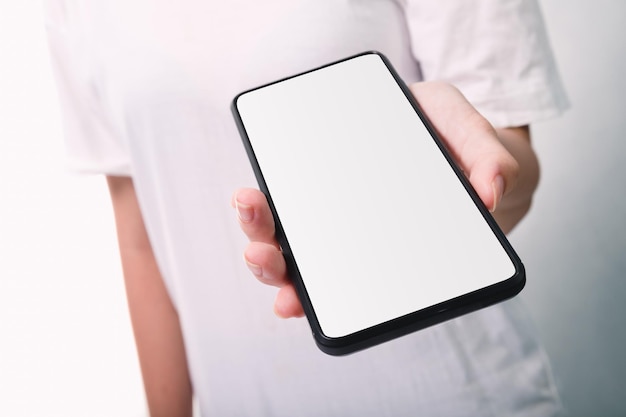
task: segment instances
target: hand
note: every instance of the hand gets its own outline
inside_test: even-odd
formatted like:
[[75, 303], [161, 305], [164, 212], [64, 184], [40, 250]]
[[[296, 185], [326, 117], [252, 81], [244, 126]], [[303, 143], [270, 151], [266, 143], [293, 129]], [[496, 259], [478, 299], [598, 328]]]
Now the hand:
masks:
[[[492, 212], [505, 232], [509, 232], [528, 210], [532, 196], [537, 184], [539, 171], [537, 161], [531, 146], [527, 127], [512, 128], [496, 130], [471, 106], [460, 92], [452, 86], [441, 82], [414, 83], [410, 88], [423, 110], [457, 162], [467, 176], [483, 202]], [[252, 189], [240, 189], [233, 195], [232, 204], [237, 210], [241, 228], [251, 241], [243, 254], [250, 271], [263, 283], [279, 287], [274, 306], [275, 313], [282, 318], [303, 316], [303, 310], [294, 288], [286, 274], [285, 260], [275, 239], [275, 225], [266, 198], [260, 191]]]

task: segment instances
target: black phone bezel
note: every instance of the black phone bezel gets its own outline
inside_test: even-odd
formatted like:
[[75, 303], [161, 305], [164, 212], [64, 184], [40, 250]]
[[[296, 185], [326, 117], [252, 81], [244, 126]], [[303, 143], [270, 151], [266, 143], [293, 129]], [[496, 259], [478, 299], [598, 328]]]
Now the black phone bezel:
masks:
[[[231, 110], [260, 189], [266, 195], [276, 226], [276, 236], [284, 255], [287, 266], [287, 271], [294, 284], [312, 331], [317, 346], [324, 352], [331, 355], [344, 355], [361, 350], [500, 302], [517, 295], [524, 287], [526, 280], [525, 267], [489, 211], [482, 202], [462, 170], [458, 166], [408, 88], [385, 55], [377, 51], [366, 51], [312, 69], [241, 92], [232, 100]], [[433, 139], [481, 213], [516, 268], [514, 275], [497, 283], [440, 303], [342, 337], [329, 337], [324, 334], [319, 323], [280, 220], [269, 189], [257, 160], [242, 119], [237, 107], [238, 98], [246, 94], [303, 75], [362, 56], [372, 54], [380, 57]]]

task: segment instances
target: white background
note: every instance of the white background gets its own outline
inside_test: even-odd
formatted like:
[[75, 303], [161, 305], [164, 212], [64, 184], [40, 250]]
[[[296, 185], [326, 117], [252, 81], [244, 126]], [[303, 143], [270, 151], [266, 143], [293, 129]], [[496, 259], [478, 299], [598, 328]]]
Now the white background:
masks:
[[126, 305], [111, 208], [104, 178], [72, 176], [65, 172], [60, 121], [45, 41], [40, 2], [36, 0], [0, 0], [0, 416], [146, 416], [140, 375]]
[[[40, 5], [37, 0], [0, 0], [0, 416], [145, 416], [144, 398], [126, 308], [110, 204], [102, 177], [75, 177], [64, 172], [60, 125], [45, 43]], [[534, 127], [534, 140], [542, 161], [543, 177], [532, 212], [510, 238], [527, 267], [528, 284], [523, 293], [551, 356], [571, 416], [626, 416], [626, 360], [622, 358], [626, 349], [626, 279], [626, 175], [624, 171], [626, 118], [623, 100], [626, 93], [626, 3], [621, 0], [571, 1], [541, 0], [560, 68], [573, 106], [564, 117]]]
[[527, 267], [528, 285], [523, 294], [530, 307], [561, 382], [564, 399], [573, 416], [626, 416], [626, 410], [626, 246], [626, 173], [624, 161], [626, 157], [626, 3], [622, 0], [571, 1], [541, 0], [556, 56], [573, 107], [560, 119], [536, 126], [534, 139], [542, 164], [542, 180], [531, 214], [513, 235], [513, 243]]

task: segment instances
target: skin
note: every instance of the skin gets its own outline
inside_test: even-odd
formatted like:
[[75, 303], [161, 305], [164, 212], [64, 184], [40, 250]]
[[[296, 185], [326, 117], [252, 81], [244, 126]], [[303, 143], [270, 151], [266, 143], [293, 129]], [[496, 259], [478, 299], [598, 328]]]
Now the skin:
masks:
[[[132, 179], [125, 177], [107, 177], [114, 209], [128, 302], [148, 404], [151, 416], [192, 416], [192, 392], [180, 323], [159, 271], [143, 221]], [[505, 232], [510, 231], [528, 211], [539, 176], [539, 167], [530, 142], [529, 128], [525, 126], [495, 130], [465, 99], [454, 87], [440, 82], [414, 84], [411, 89], [424, 111], [484, 202]], [[303, 316], [302, 307], [287, 276], [284, 259], [274, 238], [274, 223], [264, 195], [256, 189], [240, 189], [233, 194], [232, 204], [236, 209], [241, 227], [250, 240], [243, 256], [250, 270], [262, 283], [279, 287], [274, 306], [275, 314], [284, 318]]]
[[113, 204], [129, 310], [144, 384], [149, 411], [152, 417], [192, 417], [192, 391], [182, 335], [177, 313], [167, 292], [156, 262], [148, 237], [138, 203], [132, 179], [127, 177], [107, 177], [108, 184]]

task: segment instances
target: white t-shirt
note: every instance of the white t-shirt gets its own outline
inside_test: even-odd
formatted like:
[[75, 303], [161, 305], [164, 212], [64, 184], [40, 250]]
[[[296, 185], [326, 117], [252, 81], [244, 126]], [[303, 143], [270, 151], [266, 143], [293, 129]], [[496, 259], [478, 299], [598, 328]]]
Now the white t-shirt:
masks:
[[497, 126], [523, 125], [559, 114], [567, 103], [556, 72], [536, 1], [380, 0], [150, 0], [47, 0], [49, 36], [64, 115], [70, 167], [82, 172], [132, 176], [154, 251], [171, 297], [179, 313], [193, 385], [203, 415], [232, 416], [557, 416], [561, 409], [546, 359], [517, 301], [507, 302], [346, 357], [330, 357], [317, 350], [305, 320], [278, 320], [271, 311], [276, 290], [255, 282], [241, 259], [245, 243], [229, 201], [235, 188], [256, 184], [229, 108], [232, 98], [240, 91], [366, 50], [384, 52], [407, 83], [422, 79], [442, 79], [455, 83], [487, 118]]

